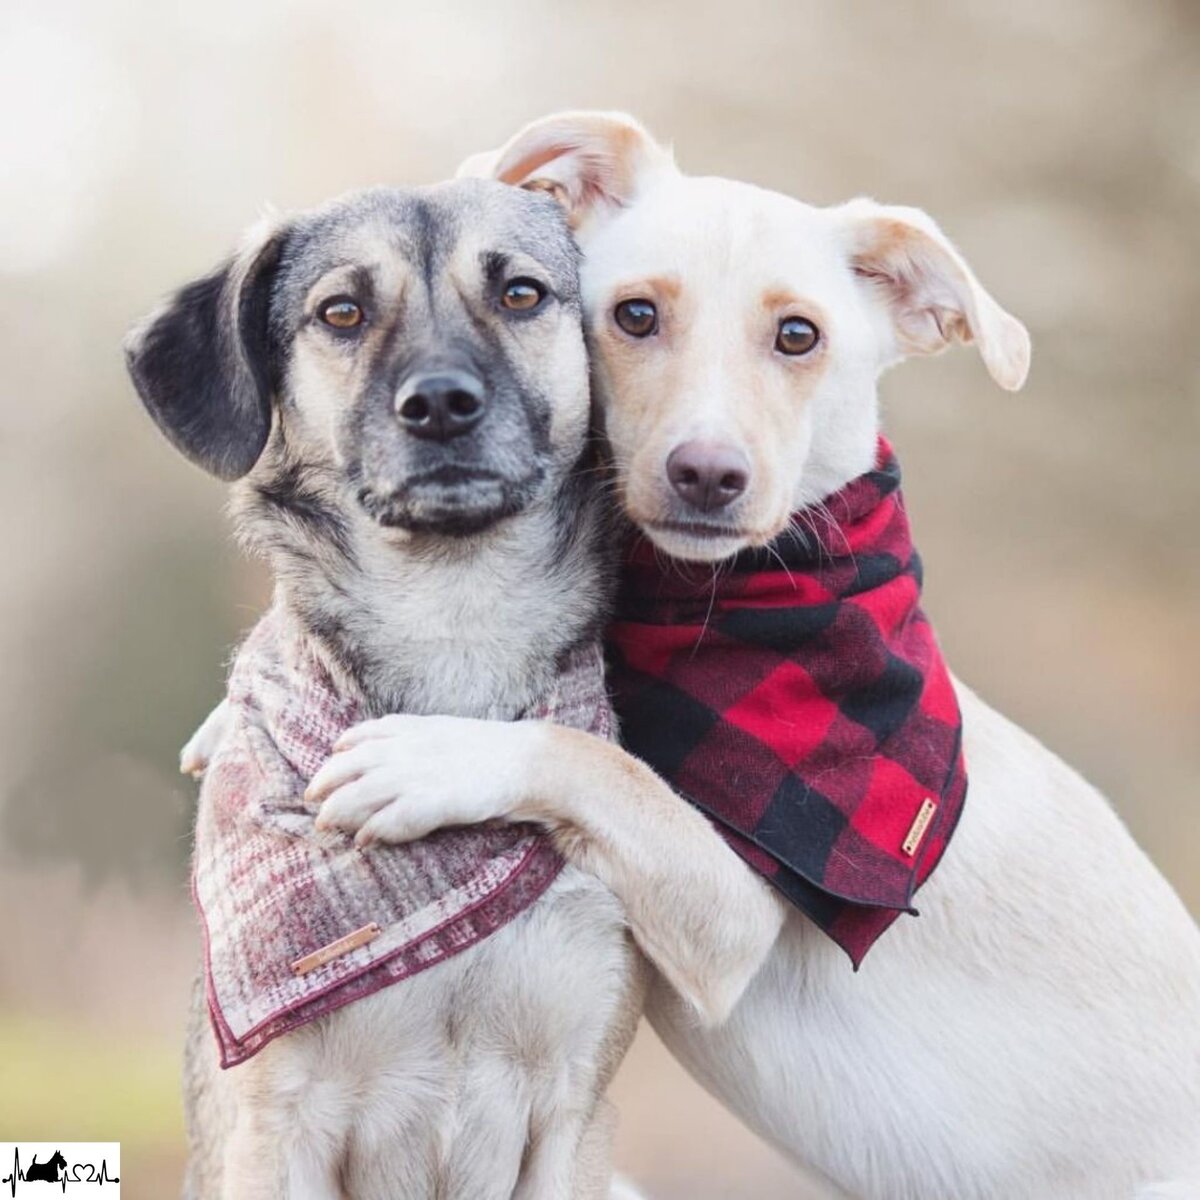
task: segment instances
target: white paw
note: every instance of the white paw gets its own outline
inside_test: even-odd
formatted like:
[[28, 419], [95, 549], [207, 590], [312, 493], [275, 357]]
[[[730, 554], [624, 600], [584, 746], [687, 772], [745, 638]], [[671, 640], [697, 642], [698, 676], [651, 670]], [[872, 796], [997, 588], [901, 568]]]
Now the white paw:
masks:
[[223, 699], [209, 714], [180, 751], [179, 768], [181, 773], [196, 778], [201, 777], [214, 757], [221, 742], [232, 722], [229, 700]]
[[354, 835], [358, 845], [378, 841], [397, 843], [414, 840], [444, 826], [471, 824], [507, 816], [519, 797], [529, 752], [536, 737], [536, 727], [528, 723], [492, 722], [451, 717], [394, 715], [363, 723], [346, 732], [308, 786], [305, 800], [320, 806], [315, 825], [320, 829], [338, 829]]

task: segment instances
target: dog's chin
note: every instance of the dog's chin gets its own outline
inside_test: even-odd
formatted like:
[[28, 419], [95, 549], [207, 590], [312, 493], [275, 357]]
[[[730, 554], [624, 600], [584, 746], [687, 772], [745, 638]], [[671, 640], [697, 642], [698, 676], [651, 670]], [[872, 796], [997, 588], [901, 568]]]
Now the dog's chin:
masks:
[[528, 507], [537, 491], [539, 476], [535, 474], [522, 480], [513, 480], [495, 473], [473, 471], [442, 474], [418, 480], [386, 494], [367, 488], [361, 490], [358, 498], [363, 509], [382, 529], [410, 535], [416, 534], [462, 538], [484, 533], [502, 521], [518, 514]]
[[637, 521], [638, 527], [655, 546], [670, 557], [684, 562], [715, 563], [727, 560], [758, 540], [748, 533], [727, 526], [699, 521]]

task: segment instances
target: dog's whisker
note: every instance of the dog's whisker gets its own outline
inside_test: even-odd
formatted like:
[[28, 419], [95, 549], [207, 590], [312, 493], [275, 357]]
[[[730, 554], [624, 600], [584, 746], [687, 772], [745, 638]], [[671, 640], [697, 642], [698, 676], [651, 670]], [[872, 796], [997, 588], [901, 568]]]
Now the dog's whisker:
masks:
[[767, 543], [766, 548], [769, 554], [779, 562], [780, 566], [788, 578], [790, 584], [795, 591], [798, 586], [792, 573], [779, 551], [772, 543]]

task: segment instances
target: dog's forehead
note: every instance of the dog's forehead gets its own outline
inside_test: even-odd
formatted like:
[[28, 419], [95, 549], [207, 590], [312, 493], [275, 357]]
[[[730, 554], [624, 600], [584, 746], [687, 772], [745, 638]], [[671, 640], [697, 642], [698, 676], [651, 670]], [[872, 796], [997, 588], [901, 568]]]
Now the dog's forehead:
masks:
[[556, 286], [573, 291], [577, 269], [577, 251], [560, 208], [552, 199], [485, 180], [462, 180], [424, 188], [377, 188], [345, 196], [291, 220], [280, 265], [279, 288], [286, 295], [302, 294], [314, 281], [335, 268], [357, 265], [371, 267], [397, 258], [428, 279], [454, 265], [501, 256], [533, 259], [549, 272]]
[[467, 244], [473, 249], [484, 247], [498, 251], [528, 255], [553, 271], [569, 276], [577, 272], [579, 255], [562, 207], [545, 193], [525, 191], [492, 180], [464, 179], [436, 185], [426, 190], [424, 195], [431, 212], [453, 228], [458, 242]]
[[774, 191], [733, 180], [666, 173], [637, 202], [597, 227], [585, 241], [584, 288], [589, 300], [640, 275], [673, 278], [684, 287], [754, 289], [772, 284], [814, 282], [841, 273], [844, 266], [837, 231], [827, 211]]

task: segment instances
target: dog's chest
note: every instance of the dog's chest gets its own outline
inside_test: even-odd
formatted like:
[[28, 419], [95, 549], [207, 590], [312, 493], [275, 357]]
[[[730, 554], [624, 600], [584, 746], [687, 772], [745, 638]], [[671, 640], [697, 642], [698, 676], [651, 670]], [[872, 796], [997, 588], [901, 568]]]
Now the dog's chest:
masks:
[[382, 604], [372, 604], [346, 615], [350, 642], [370, 649], [370, 693], [382, 707], [416, 713], [435, 713], [505, 719], [518, 715], [546, 690], [555, 670], [559, 651], [574, 642], [592, 617], [589, 604], [557, 594], [552, 583], [540, 590], [515, 577], [514, 565], [493, 562], [488, 568], [457, 569], [453, 564], [437, 564], [411, 572], [387, 590]]

